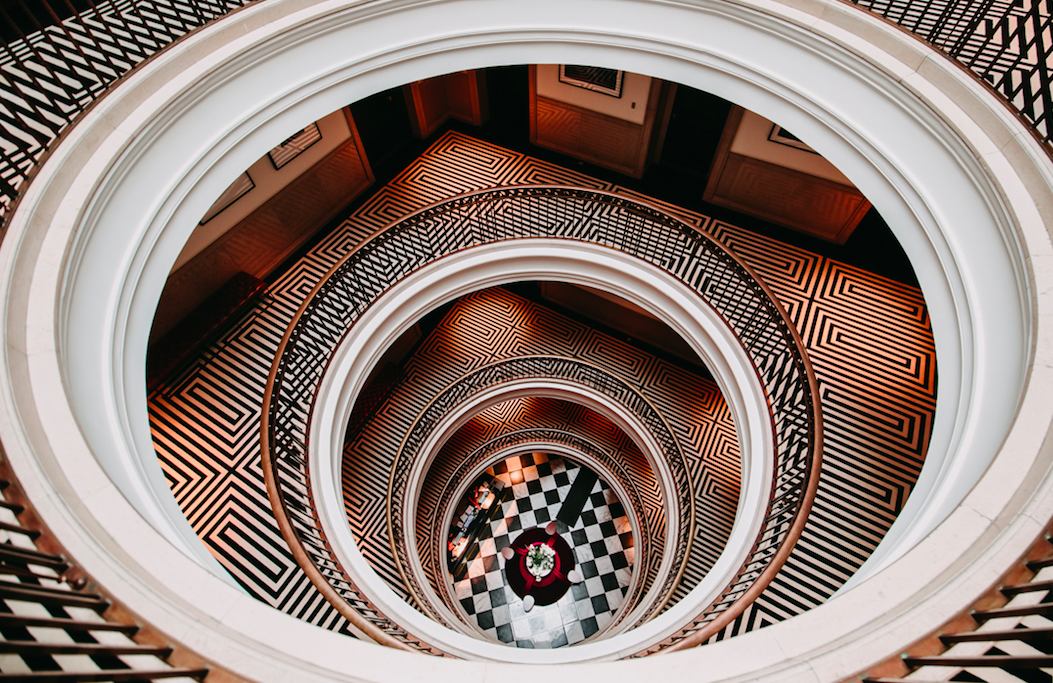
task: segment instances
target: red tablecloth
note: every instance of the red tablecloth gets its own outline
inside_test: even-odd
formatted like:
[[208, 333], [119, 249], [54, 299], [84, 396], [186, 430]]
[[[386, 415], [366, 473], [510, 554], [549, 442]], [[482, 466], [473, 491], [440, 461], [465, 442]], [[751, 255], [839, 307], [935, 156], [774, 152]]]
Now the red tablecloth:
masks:
[[[570, 583], [566, 576], [575, 566], [574, 553], [569, 544], [558, 534], [551, 536], [541, 527], [525, 530], [510, 544], [516, 554], [505, 565], [505, 573], [508, 584], [518, 596], [525, 597], [528, 593], [533, 596], [537, 605], [546, 605], [554, 603], [562, 597], [570, 587]], [[550, 545], [556, 553], [555, 567], [551, 573], [540, 579], [535, 579], [526, 568], [526, 548], [536, 543], [542, 543]]]

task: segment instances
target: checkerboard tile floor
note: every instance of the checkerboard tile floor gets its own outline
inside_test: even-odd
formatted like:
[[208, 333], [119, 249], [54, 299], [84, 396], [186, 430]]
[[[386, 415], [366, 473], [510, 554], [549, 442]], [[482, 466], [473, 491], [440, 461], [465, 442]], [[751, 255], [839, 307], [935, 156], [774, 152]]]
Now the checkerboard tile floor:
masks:
[[573, 548], [577, 564], [585, 580], [575, 585], [555, 604], [536, 606], [528, 613], [524, 611], [521, 599], [507, 585], [499, 552], [513, 541], [522, 530], [545, 525], [555, 518], [581, 467], [561, 457], [537, 453], [509, 458], [488, 471], [513, 489], [514, 499], [503, 504], [503, 516], [494, 520], [479, 540], [479, 554], [470, 564], [466, 577], [453, 585], [461, 607], [486, 635], [502, 643], [527, 648], [555, 648], [579, 643], [605, 629], [622, 603], [631, 579], [634, 556], [634, 539], [628, 517], [613, 491], [601, 478], [597, 481], [575, 525], [569, 529], [560, 521], [556, 528]]

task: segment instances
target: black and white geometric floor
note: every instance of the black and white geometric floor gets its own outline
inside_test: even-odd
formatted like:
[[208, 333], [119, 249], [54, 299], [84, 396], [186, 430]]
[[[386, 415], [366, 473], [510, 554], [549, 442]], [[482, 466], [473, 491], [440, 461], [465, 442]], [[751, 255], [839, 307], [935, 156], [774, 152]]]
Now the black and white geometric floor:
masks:
[[[454, 591], [461, 607], [485, 635], [500, 642], [525, 648], [556, 648], [578, 643], [601, 631], [611, 622], [622, 603], [631, 581], [634, 556], [634, 537], [629, 521], [613, 490], [601, 478], [597, 481], [575, 524], [569, 528], [559, 521], [556, 529], [573, 548], [577, 565], [584, 578], [555, 603], [525, 611], [521, 600], [508, 585], [500, 552], [511, 544], [524, 529], [545, 525], [556, 517], [582, 467], [558, 456], [537, 453], [512, 457], [490, 469], [487, 473], [512, 487], [514, 498], [503, 504], [503, 515], [495, 519], [480, 535], [478, 556], [470, 563], [467, 577], [454, 583]], [[516, 471], [523, 474], [521, 483], [513, 483]]]
[[[936, 372], [935, 348], [922, 292], [799, 248], [789, 246], [713, 218], [668, 205], [664, 208], [728, 245], [754, 269], [777, 294], [803, 338], [821, 385], [825, 450], [820, 489], [807, 526], [786, 566], [762, 597], [720, 637], [747, 632], [798, 614], [824, 602], [865, 560], [897, 517], [923, 464], [935, 408]], [[171, 377], [148, 396], [153, 442], [174, 496], [196, 533], [234, 578], [259, 600], [308, 622], [350, 634], [344, 619], [323, 599], [296, 564], [277, 529], [263, 483], [259, 439], [260, 408], [275, 350], [303, 298], [339, 258], [397, 217], [461, 192], [511, 184], [572, 184], [635, 196], [625, 188], [451, 131], [271, 285], [264, 300], [178, 376]], [[682, 434], [698, 452], [721, 454], [721, 449], [735, 444], [734, 431], [690, 429]], [[712, 464], [693, 473], [694, 486], [703, 493], [719, 489], [723, 470]], [[361, 538], [375, 538], [383, 525], [354, 530]], [[372, 472], [385, 487], [387, 474]]]

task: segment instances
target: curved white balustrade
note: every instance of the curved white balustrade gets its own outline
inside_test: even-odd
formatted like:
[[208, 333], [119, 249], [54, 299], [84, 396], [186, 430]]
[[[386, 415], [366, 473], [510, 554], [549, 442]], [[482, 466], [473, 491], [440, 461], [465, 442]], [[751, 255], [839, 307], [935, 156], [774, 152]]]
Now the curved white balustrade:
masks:
[[[1053, 414], [1053, 350], [1049, 342], [1053, 255], [1046, 224], [1053, 221], [1050, 161], [1031, 137], [973, 78], [899, 31], [834, 0], [761, 1], [552, 0], [468, 2], [266, 0], [197, 33], [154, 58], [105, 97], [55, 149], [24, 196], [0, 248], [4, 333], [0, 426], [4, 449], [42, 518], [89, 573], [142, 618], [237, 673], [259, 681], [400, 680], [423, 661], [313, 628], [253, 601], [217, 577], [171, 500], [153, 454], [146, 418], [143, 364], [152, 314], [171, 265], [199, 218], [231, 180], [291, 131], [363, 96], [413, 80], [467, 68], [513, 63], [587, 63], [650, 74], [717, 94], [785, 125], [838, 166], [882, 212], [915, 266], [930, 310], [940, 363], [938, 409], [927, 465], [898, 522], [852, 586], [825, 605], [794, 619], [704, 648], [629, 663], [581, 665], [577, 673], [611, 681], [662, 678], [836, 681], [900, 650], [936, 627], [991, 584], [1053, 517], [1050, 454], [1042, 448]], [[426, 663], [430, 680], [527, 680], [537, 676], [529, 668], [439, 660]]]
[[[498, 661], [561, 663], [611, 658], [622, 652], [636, 652], [678, 630], [722, 591], [738, 571], [752, 547], [764, 517], [771, 489], [773, 441], [767, 399], [750, 362], [731, 330], [703, 300], [669, 274], [618, 251], [583, 243], [569, 249], [562, 239], [525, 239], [499, 242], [454, 253], [415, 272], [392, 287], [357, 320], [328, 363], [314, 402], [308, 442], [309, 469], [318, 518], [337, 558], [356, 584], [385, 615], [420, 639], [458, 656]], [[742, 454], [742, 481], [736, 519], [722, 556], [698, 586], [674, 607], [642, 627], [609, 639], [551, 651], [521, 650], [475, 640], [441, 627], [401, 600], [372, 569], [359, 550], [347, 524], [341, 484], [344, 435], [357, 395], [386, 349], [429, 310], [474, 291], [506, 282], [550, 280], [603, 288], [655, 314], [692, 345], [712, 373], [732, 414]], [[430, 456], [415, 462], [407, 489], [416, 490], [437, 448], [477, 411], [518, 395], [547, 396], [575, 400], [604, 415], [637, 443], [659, 477], [671, 514], [667, 515], [667, 544], [674, 543], [678, 532], [673, 479], [656, 438], [627, 410], [601, 394], [549, 380], [535, 380], [482, 392], [445, 418], [420, 451]], [[672, 571], [670, 552], [659, 571], [661, 577]], [[415, 549], [415, 536], [407, 536], [412, 556]], [[450, 623], [457, 617], [443, 614]]]
[[[673, 502], [667, 508], [664, 547], [653, 549], [664, 559], [655, 580], [655, 585], [660, 585], [674, 568], [670, 561], [674, 556], [678, 533], [676, 521], [681, 513], [676, 504], [674, 495], [665, 487], [674, 485], [669, 469], [660, 453], [648, 449], [657, 447], [639, 422], [614, 402], [600, 394], [569, 383], [550, 380], [532, 380], [504, 384], [477, 397], [455, 413], [447, 416], [437, 427], [434, 437], [422, 451], [424, 455], [414, 466], [414, 471], [410, 478], [412, 495], [408, 497], [405, 509], [408, 513], [402, 521], [407, 542], [407, 553], [413, 565], [410, 569], [427, 590], [428, 583], [419, 557], [426, 551], [417, 545], [417, 502], [424, 478], [442, 446], [467, 421], [489, 407], [521, 397], [540, 397], [553, 398], [585, 406], [609, 419], [615, 426], [620, 423], [629, 425], [632, 431], [626, 434], [644, 434], [644, 440], [635, 443], [645, 453], [653, 472], [659, 473], [657, 477], [664, 500]], [[620, 481], [606, 468], [580, 452], [572, 456], [584, 464], [594, 467], [605, 481], [617, 490], [619, 500], [627, 503], [629, 498]], [[634, 532], [639, 539], [640, 523], [630, 505], [625, 505]], [[443, 512], [445, 519], [439, 529], [448, 529], [454, 512], [452, 507]], [[486, 468], [477, 466], [465, 480], [464, 486]], [[502, 458], [526, 451], [521, 447], [506, 450]], [[445, 581], [448, 573], [440, 566], [441, 579]], [[547, 450], [559, 450], [559, 447], [550, 445]], [[637, 573], [634, 565], [634, 582]], [[643, 559], [638, 558], [637, 567]]]

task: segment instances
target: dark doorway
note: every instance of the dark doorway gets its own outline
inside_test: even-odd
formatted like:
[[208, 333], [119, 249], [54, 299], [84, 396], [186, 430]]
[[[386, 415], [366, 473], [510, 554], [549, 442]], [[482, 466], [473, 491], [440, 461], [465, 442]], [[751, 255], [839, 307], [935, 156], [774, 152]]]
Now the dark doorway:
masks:
[[401, 88], [395, 88], [367, 97], [349, 106], [371, 166], [377, 178], [386, 177], [385, 168], [390, 165], [403, 166], [418, 153], [411, 129], [407, 107]]
[[660, 162], [663, 165], [694, 176], [704, 182], [717, 147], [731, 106], [729, 102], [715, 95], [700, 91], [681, 84], [677, 86]]
[[487, 87], [490, 111], [490, 121], [483, 127], [482, 136], [493, 142], [510, 148], [523, 150], [529, 148], [529, 68], [525, 65], [486, 68]]

